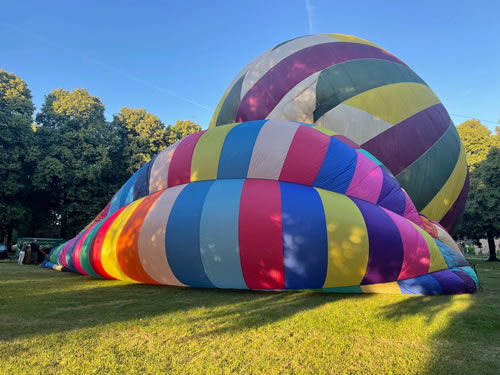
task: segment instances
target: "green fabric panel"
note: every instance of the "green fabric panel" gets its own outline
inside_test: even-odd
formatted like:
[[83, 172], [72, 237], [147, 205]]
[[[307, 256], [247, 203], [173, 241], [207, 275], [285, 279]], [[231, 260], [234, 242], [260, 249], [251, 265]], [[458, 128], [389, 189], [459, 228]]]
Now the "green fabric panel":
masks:
[[245, 73], [234, 85], [231, 89], [224, 102], [221, 107], [218, 117], [216, 121], [215, 126], [230, 124], [236, 122], [236, 117], [237, 111], [241, 101], [241, 94], [242, 84], [246, 75]]
[[327, 112], [346, 100], [368, 90], [390, 84], [405, 82], [425, 83], [418, 75], [404, 65], [389, 61], [376, 59], [361, 59], [349, 61], [332, 66], [322, 71], [318, 78], [316, 91], [317, 107], [313, 114], [315, 122]]
[[98, 278], [102, 278], [99, 275], [95, 273], [91, 266], [89, 256], [90, 246], [93, 240], [96, 233], [106, 220], [104, 217], [99, 223], [95, 225], [92, 229], [87, 235], [81, 248], [80, 258], [80, 262], [82, 267], [88, 274]]
[[418, 211], [420, 211], [428, 204], [444, 185], [452, 173], [460, 155], [460, 139], [453, 123], [450, 123], [450, 126], [437, 142], [433, 145], [419, 158], [407, 168], [397, 175], [396, 178], [400, 184], [406, 191], [411, 198]]
[[321, 290], [324, 292], [329, 293], [339, 293], [356, 294], [363, 293], [360, 286], [350, 286], [348, 287], [327, 288]]

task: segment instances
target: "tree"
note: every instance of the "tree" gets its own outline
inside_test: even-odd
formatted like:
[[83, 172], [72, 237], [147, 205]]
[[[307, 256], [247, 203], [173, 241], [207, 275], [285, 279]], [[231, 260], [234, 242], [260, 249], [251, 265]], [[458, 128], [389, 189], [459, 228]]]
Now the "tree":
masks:
[[145, 163], [149, 161], [158, 153], [162, 150], [167, 147], [166, 138], [166, 130], [163, 124], [159, 118], [143, 109], [133, 109], [124, 107], [113, 118], [112, 126], [120, 132], [123, 145], [123, 156], [126, 163], [126, 170], [129, 176], [139, 169]]
[[490, 256], [488, 261], [497, 261], [494, 238], [500, 235], [500, 160], [500, 148], [492, 146], [485, 160], [477, 165], [476, 169], [471, 174], [471, 179], [470, 192], [464, 213], [461, 221], [457, 229], [458, 236], [469, 238], [477, 241], [482, 238], [487, 237]]
[[202, 130], [200, 125], [188, 120], [177, 120], [176, 125], [169, 125], [167, 128], [167, 133], [166, 137], [168, 146], [174, 143], [188, 135], [199, 132]]
[[491, 131], [485, 126], [481, 124], [479, 120], [468, 120], [456, 127], [458, 132], [466, 153], [466, 158], [470, 171], [474, 170], [478, 164], [485, 160], [491, 147], [494, 142], [494, 137], [491, 137]]
[[26, 198], [28, 194], [33, 163], [32, 152], [32, 146], [33, 132], [31, 126], [34, 109], [31, 93], [25, 82], [15, 75], [0, 69], [0, 232], [7, 231], [7, 246], [11, 246], [13, 230], [26, 213]]
[[45, 97], [45, 102], [35, 118], [39, 126], [35, 134], [41, 153], [33, 178], [34, 187], [37, 193], [43, 195], [50, 209], [45, 215], [52, 215], [51, 220], [58, 222], [61, 237], [66, 238], [74, 235], [88, 223], [103, 207], [123, 182], [123, 172], [113, 164], [113, 155], [119, 155], [120, 136], [104, 118], [104, 106], [99, 98], [92, 96], [84, 89], [77, 89], [71, 92], [58, 88]]

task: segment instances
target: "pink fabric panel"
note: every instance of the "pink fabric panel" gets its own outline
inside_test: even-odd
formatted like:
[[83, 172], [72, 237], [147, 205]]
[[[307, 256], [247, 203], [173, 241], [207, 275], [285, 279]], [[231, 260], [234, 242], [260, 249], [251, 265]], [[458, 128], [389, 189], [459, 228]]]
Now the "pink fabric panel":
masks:
[[298, 128], [292, 141], [279, 178], [280, 181], [292, 182], [309, 186], [312, 186], [323, 162], [329, 146], [330, 140], [329, 136], [306, 125], [303, 125]]
[[199, 138], [201, 137], [206, 130], [201, 132], [189, 135], [181, 140], [172, 157], [168, 172], [168, 187], [176, 186], [190, 182], [191, 174], [191, 166], [193, 153]]
[[383, 180], [383, 174], [380, 167], [362, 153], [356, 150], [357, 158], [356, 168], [351, 183], [346, 192], [346, 195], [362, 199], [375, 204], [378, 200], [382, 188]]
[[400, 273], [397, 279], [400, 280], [416, 277], [427, 273], [430, 265], [430, 256], [427, 244], [424, 238], [414, 226], [409, 221], [389, 210], [382, 208], [395, 224], [400, 234], [403, 245], [404, 253], [403, 262]]
[[402, 189], [404, 194], [406, 198], [406, 209], [405, 207], [404, 217], [413, 222], [417, 225], [422, 228], [424, 228], [424, 227], [417, 210], [407, 193]]

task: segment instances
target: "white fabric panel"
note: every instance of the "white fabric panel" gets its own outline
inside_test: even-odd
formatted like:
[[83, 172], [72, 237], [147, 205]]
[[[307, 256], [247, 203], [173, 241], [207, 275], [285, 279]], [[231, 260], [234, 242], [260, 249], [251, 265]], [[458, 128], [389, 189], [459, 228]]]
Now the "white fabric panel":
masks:
[[344, 104], [340, 104], [329, 111], [316, 121], [316, 125], [333, 130], [349, 138], [360, 145], [366, 142], [384, 131], [392, 127], [393, 125], [376, 117], [371, 114], [357, 108]]
[[158, 199], [152, 205], [145, 218], [139, 234], [138, 243], [138, 252], [142, 267], [149, 276], [156, 281], [162, 284], [184, 286], [175, 276], [170, 268], [166, 254], [165, 243], [165, 234], [168, 221], [171, 210], [178, 196], [187, 184], [172, 187], [164, 191]]
[[[338, 41], [334, 38], [323, 35], [311, 35], [293, 40], [273, 50], [269, 50], [257, 58], [245, 68], [247, 73], [244, 79], [240, 99], [243, 98], [250, 88], [259, 80], [273, 67], [290, 55], [305, 48], [319, 44], [335, 42]], [[237, 75], [241, 77], [245, 70]]]
[[268, 116], [269, 119], [297, 121], [312, 124], [313, 122], [313, 113], [316, 108], [316, 88], [318, 78], [321, 72], [316, 72], [299, 83], [284, 96], [278, 104]]
[[269, 120], [262, 127], [257, 138], [252, 154], [247, 176], [247, 178], [257, 178], [261, 179], [278, 180], [291, 143], [297, 130], [300, 125], [295, 123], [277, 120]]
[[438, 234], [438, 240], [439, 240], [449, 247], [461, 254], [462, 254], [459, 247], [458, 246], [453, 239], [443, 228], [438, 225], [433, 224], [437, 230]]
[[150, 174], [149, 187], [149, 194], [167, 188], [169, 166], [175, 150], [178, 145], [180, 141], [178, 141], [171, 145], [159, 153], [153, 164]]

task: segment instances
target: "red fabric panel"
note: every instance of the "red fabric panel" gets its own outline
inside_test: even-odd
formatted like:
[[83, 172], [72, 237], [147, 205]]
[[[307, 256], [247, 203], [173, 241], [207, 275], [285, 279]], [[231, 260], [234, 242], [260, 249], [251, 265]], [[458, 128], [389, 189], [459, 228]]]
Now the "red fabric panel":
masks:
[[284, 265], [280, 186], [278, 181], [247, 179], [243, 186], [240, 204], [239, 217], [239, 241], [240, 259], [244, 278], [247, 285], [250, 289], [284, 289]]
[[205, 131], [189, 135], [181, 140], [175, 150], [171, 160], [168, 172], [168, 187], [184, 184], [190, 182], [192, 157], [198, 140]]
[[90, 249], [89, 259], [91, 266], [95, 273], [104, 278], [109, 279], [116, 279], [105, 271], [102, 265], [101, 258], [101, 254], [102, 246], [108, 230], [114, 221], [127, 206], [125, 206], [116, 211], [113, 215], [103, 220], [106, 220], [96, 233], [92, 242]]
[[292, 141], [280, 175], [279, 180], [282, 181], [297, 183], [312, 186], [323, 162], [329, 146], [330, 140], [329, 136], [308, 126], [300, 126], [297, 131]]

